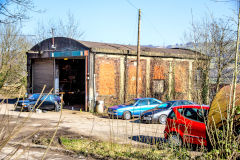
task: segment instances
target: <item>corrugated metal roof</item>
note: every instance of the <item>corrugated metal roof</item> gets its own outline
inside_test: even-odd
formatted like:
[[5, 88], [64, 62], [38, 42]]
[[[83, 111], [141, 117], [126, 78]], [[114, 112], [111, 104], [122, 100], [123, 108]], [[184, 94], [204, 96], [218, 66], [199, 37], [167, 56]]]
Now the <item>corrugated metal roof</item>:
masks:
[[[136, 56], [137, 52], [137, 46], [131, 45], [115, 44], [111, 43], [107, 43], [95, 42], [75, 40], [70, 38], [62, 37], [55, 37], [55, 43], [57, 47], [56, 51], [69, 51], [79, 49], [80, 46], [85, 47], [85, 48], [90, 50], [90, 52], [97, 53], [106, 54], [127, 55], [132, 56], [130, 55]], [[141, 56], [156, 57], [172, 58], [187, 59], [207, 59], [207, 56], [196, 51], [190, 50], [191, 49], [175, 48], [170, 49], [168, 48], [157, 48], [141, 46]], [[36, 52], [43, 53], [52, 51], [51, 47], [52, 43], [52, 39], [50, 38], [46, 39], [39, 43], [34, 46], [29, 52], [30, 53]]]
[[[93, 42], [87, 41], [78, 41], [82, 44], [89, 48], [94, 49], [103, 49], [114, 50], [131, 51], [136, 52], [137, 48], [137, 46], [129, 45], [116, 44], [110, 43]], [[154, 52], [178, 54], [183, 54], [196, 55], [197, 52], [188, 49], [178, 48], [169, 49], [167, 48], [161, 48], [145, 47], [141, 47], [141, 51], [144, 52]], [[200, 54], [199, 52], [198, 54]]]

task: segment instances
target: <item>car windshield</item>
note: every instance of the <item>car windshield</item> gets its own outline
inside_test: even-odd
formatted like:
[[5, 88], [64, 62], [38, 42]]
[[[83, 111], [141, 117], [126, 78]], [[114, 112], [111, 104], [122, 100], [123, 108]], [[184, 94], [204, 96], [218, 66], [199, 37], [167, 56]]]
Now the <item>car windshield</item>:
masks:
[[171, 107], [174, 102], [167, 102], [165, 103], [164, 103], [156, 107], [157, 108], [167, 108]]
[[52, 96], [50, 95], [45, 95], [41, 97], [41, 101], [51, 101], [52, 100]]
[[37, 100], [39, 98], [40, 94], [33, 94], [27, 99], [32, 100]]
[[133, 99], [135, 100], [128, 101], [127, 103], [124, 104], [127, 105], [134, 105], [135, 104], [137, 100]]

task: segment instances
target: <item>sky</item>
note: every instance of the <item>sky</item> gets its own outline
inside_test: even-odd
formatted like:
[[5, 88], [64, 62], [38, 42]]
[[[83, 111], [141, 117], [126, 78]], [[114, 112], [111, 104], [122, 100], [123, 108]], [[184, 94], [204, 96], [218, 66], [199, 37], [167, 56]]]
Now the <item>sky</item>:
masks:
[[218, 18], [233, 16], [236, 12], [236, 5], [232, 2], [216, 2], [213, 0], [33, 0], [37, 9], [42, 9], [42, 13], [31, 12], [30, 15], [31, 19], [23, 23], [23, 34], [35, 34], [39, 22], [47, 23], [50, 20], [57, 19], [64, 19], [69, 11], [73, 14], [75, 19], [79, 22], [80, 28], [84, 33], [80, 40], [100, 42], [137, 45], [138, 9], [141, 9], [142, 16], [141, 17], [141, 26], [140, 41], [141, 45], [148, 45], [161, 46], [172, 45], [186, 42], [183, 34], [189, 30], [192, 19], [199, 20], [211, 14]]

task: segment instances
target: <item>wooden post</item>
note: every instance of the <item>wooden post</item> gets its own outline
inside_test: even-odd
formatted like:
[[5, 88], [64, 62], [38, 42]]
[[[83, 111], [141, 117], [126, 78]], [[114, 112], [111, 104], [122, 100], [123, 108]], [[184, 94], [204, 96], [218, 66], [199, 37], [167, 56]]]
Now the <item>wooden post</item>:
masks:
[[86, 55], [85, 58], [85, 111], [88, 111], [89, 107], [88, 109], [88, 75], [89, 77], [88, 70], [88, 55]]
[[138, 23], [138, 33], [137, 48], [137, 61], [136, 76], [136, 98], [140, 97], [139, 96], [139, 71], [140, 67], [139, 69], [140, 65], [140, 25], [141, 15], [141, 11], [139, 8]]

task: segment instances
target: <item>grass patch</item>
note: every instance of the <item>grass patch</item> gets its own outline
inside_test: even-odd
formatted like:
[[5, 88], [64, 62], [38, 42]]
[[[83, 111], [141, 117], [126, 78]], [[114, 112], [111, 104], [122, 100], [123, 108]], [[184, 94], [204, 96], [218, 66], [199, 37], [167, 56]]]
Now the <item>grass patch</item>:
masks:
[[157, 149], [157, 146], [145, 147], [136, 147], [132, 145], [126, 144], [119, 144], [107, 142], [102, 142], [94, 140], [84, 139], [72, 139], [61, 137], [61, 142], [64, 147], [69, 150], [71, 150], [77, 153], [82, 154], [85, 156], [90, 156], [101, 159], [153, 159], [167, 159], [169, 150], [167, 149], [161, 150]]

